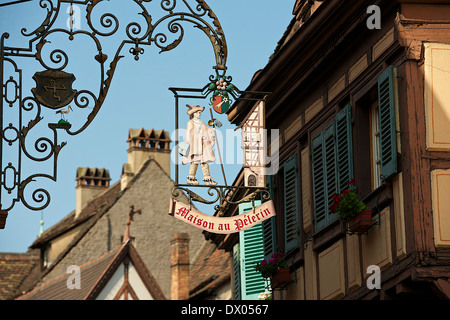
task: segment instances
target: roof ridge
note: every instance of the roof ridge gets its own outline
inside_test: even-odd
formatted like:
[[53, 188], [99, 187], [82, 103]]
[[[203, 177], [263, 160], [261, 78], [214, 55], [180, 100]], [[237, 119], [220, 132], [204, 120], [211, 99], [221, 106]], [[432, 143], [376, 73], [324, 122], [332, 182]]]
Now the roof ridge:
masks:
[[37, 283], [40, 281], [54, 269], [56, 265], [58, 265], [61, 261], [78, 243], [89, 231], [105, 213], [109, 211], [109, 210], [121, 197], [125, 191], [119, 191], [119, 196], [117, 196], [115, 200], [108, 206], [102, 210], [98, 211], [90, 217], [94, 218], [90, 221], [89, 221], [87, 225], [81, 228], [77, 235], [72, 239], [67, 247], [60, 253], [49, 267], [45, 270], [44, 270], [35, 283]]
[[[122, 198], [125, 192], [132, 187], [135, 182], [149, 166], [154, 161], [161, 171], [169, 178], [172, 183], [175, 183], [168, 174], [154, 158], [148, 158], [143, 164], [136, 174], [133, 177], [125, 189], [119, 190], [115, 199], [109, 205], [101, 207], [94, 213], [85, 217], [82, 221], [80, 221], [73, 225], [69, 223], [69, 228], [64, 228], [56, 233], [59, 235], [72, 228], [79, 225], [83, 222], [87, 221], [86, 226], [81, 226], [80, 230], [69, 243], [66, 247], [54, 260], [49, 267], [45, 269], [33, 283], [35, 285], [44, 279], [70, 252], [96, 224], [109, 210], [118, 200]], [[120, 186], [120, 180], [92, 199], [81, 213], [80, 216], [82, 216], [84, 210], [87, 210], [89, 203], [103, 195], [109, 191], [113, 190], [114, 187]], [[47, 239], [47, 241], [54, 238], [54, 236]], [[64, 218], [67, 218], [70, 214], [69, 215]], [[78, 219], [73, 221], [77, 221]]]
[[125, 247], [129, 246], [130, 242], [130, 240], [129, 240], [124, 243], [123, 243], [115, 249], [120, 248], [118, 251], [111, 260], [107, 267], [106, 268], [98, 278], [92, 287], [85, 296], [84, 300], [87, 300], [97, 286], [103, 278], [110, 270], [112, 268], [113, 264], [120, 255], [123, 254]]
[[[59, 275], [44, 282], [30, 291], [16, 298], [17, 300], [21, 300], [21, 298], [25, 297], [47, 286], [51, 283], [56, 281], [68, 275], [66, 274], [68, 273], [63, 273]], [[116, 247], [102, 255], [79, 266], [80, 270], [100, 260], [105, 258], [106, 256], [111, 255], [114, 251], [119, 249], [122, 245]], [[117, 254], [113, 256], [115, 258]]]
[[[70, 217], [71, 215], [75, 216], [75, 209], [73, 210], [59, 221], [44, 231], [44, 233], [32, 243], [30, 247], [32, 247], [39, 243], [53, 239], [58, 236], [62, 233], [75, 227], [86, 221], [88, 219], [95, 215], [95, 213], [88, 215], [83, 214], [87, 209], [88, 204], [97, 199], [105, 195], [106, 193], [111, 192], [120, 185], [120, 180], [93, 197], [83, 209], [80, 213], [79, 218], [75, 219]], [[70, 219], [71, 223], [68, 223], [67, 227], [61, 229], [55, 234], [51, 236], [46, 239], [46, 236], [48, 236], [48, 233], [56, 228], [62, 224], [66, 219]]]

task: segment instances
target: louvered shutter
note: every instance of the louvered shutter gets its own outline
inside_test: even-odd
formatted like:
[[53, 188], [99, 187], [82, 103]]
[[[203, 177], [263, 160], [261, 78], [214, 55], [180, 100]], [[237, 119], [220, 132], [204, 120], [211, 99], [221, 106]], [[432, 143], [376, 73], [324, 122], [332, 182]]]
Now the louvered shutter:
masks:
[[379, 108], [380, 130], [380, 142], [381, 164], [381, 173], [382, 179], [386, 179], [397, 172], [397, 157], [396, 134], [395, 120], [394, 75], [394, 68], [390, 66], [378, 77], [378, 94]]
[[285, 251], [287, 252], [293, 249], [299, 245], [298, 232], [299, 232], [298, 213], [299, 209], [298, 200], [298, 167], [297, 154], [295, 154], [285, 162], [284, 167], [284, 209], [285, 215], [284, 219], [285, 235]]
[[324, 137], [324, 145], [325, 167], [326, 193], [327, 198], [325, 209], [326, 211], [327, 225], [336, 220], [338, 216], [335, 214], [330, 214], [329, 206], [332, 202], [332, 195], [337, 193], [338, 189], [337, 182], [337, 173], [336, 150], [335, 126], [335, 122], [333, 122], [325, 128]]
[[338, 188], [339, 192], [341, 192], [348, 188], [347, 182], [354, 177], [353, 170], [353, 159], [352, 140], [351, 117], [351, 109], [350, 105], [348, 105], [336, 115], [336, 146], [337, 168], [337, 176]]
[[[272, 217], [262, 222], [263, 231], [264, 251], [264, 259], [270, 259], [270, 255], [276, 251], [276, 224], [276, 217]], [[267, 176], [268, 190], [271, 196], [270, 200], [274, 201], [275, 191], [275, 187], [273, 181], [273, 176]]]
[[[255, 262], [259, 262], [264, 259], [263, 237], [262, 224], [260, 223], [246, 230], [239, 232], [240, 267], [241, 287], [241, 294], [242, 300], [256, 300], [261, 292], [264, 292], [266, 287], [266, 281], [259, 272], [255, 270]], [[252, 209], [252, 203], [243, 203], [239, 205], [239, 214], [242, 214]], [[255, 206], [261, 205], [261, 201], [255, 201]]]
[[332, 214], [329, 209], [329, 206], [332, 202], [332, 195], [336, 193], [341, 192], [347, 188], [347, 183], [353, 176], [353, 157], [352, 140], [351, 117], [351, 107], [348, 105], [336, 115], [336, 119], [321, 132], [312, 139], [312, 163], [313, 185], [315, 232], [319, 231], [338, 218], [338, 214]]
[[241, 286], [240, 265], [240, 248], [239, 244], [236, 244], [233, 248], [233, 265], [234, 285], [234, 299], [237, 300], [241, 300]]
[[324, 154], [323, 141], [324, 131], [312, 138], [312, 164], [313, 186], [313, 198], [314, 210], [315, 230], [318, 231], [324, 228], [327, 224], [327, 199], [325, 173], [325, 167]]

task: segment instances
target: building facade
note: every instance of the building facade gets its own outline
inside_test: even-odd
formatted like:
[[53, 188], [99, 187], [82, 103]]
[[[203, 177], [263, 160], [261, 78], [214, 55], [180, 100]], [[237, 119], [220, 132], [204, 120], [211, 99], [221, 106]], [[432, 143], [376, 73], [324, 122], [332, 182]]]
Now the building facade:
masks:
[[[257, 72], [246, 90], [271, 92], [265, 102], [265, 128], [279, 130], [279, 171], [265, 177], [278, 215], [262, 225], [251, 242], [260, 244], [260, 254], [250, 259], [242, 258], [243, 235], [208, 235], [219, 247], [233, 254], [238, 265], [234, 272], [235, 298], [254, 298], [257, 291], [267, 290], [267, 285], [261, 281], [255, 292], [247, 295], [245, 282], [249, 275], [241, 265], [267, 256], [276, 251], [286, 252], [292, 282], [273, 291], [274, 299], [367, 299], [450, 298], [450, 250], [450, 212], [447, 204], [450, 185], [450, 101], [447, 87], [450, 77], [450, 1], [347, 1], [309, 1], [297, 0], [294, 7], [294, 17], [266, 66]], [[333, 194], [344, 191], [350, 179], [355, 179], [359, 197], [372, 211], [372, 226], [364, 232], [353, 234], [329, 207]], [[235, 103], [228, 113], [228, 120], [240, 127], [256, 105], [242, 100]], [[226, 214], [238, 214], [243, 208], [233, 207]], [[236, 178], [235, 184], [243, 184], [243, 173]], [[380, 270], [379, 287], [373, 280]]]
[[[167, 130], [141, 129], [130, 129], [128, 133], [128, 162], [122, 165], [122, 175], [120, 180], [110, 185], [109, 170], [97, 168], [78, 168], [76, 178], [76, 208], [58, 223], [46, 230], [30, 246], [31, 250], [40, 252], [40, 270], [32, 287], [21, 291], [28, 291], [55, 278], [67, 273], [67, 268], [72, 265], [81, 266], [109, 252], [123, 243], [125, 226], [131, 207], [142, 214], [134, 214], [131, 238], [133, 245], [139, 253], [146, 266], [150, 270], [161, 289], [165, 298], [171, 299], [171, 278], [170, 237], [172, 233], [187, 233], [190, 238], [190, 248], [193, 258], [204, 242], [204, 237], [199, 229], [190, 226], [168, 215], [168, 205], [172, 195], [173, 181], [170, 177], [170, 139]], [[180, 201], [188, 201], [184, 195], [180, 195]]]

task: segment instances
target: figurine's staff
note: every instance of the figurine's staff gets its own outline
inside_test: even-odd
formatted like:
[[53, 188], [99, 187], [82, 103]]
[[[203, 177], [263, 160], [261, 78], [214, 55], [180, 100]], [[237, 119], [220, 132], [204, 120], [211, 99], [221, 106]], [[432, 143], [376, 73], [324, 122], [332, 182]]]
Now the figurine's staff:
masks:
[[[217, 148], [219, 156], [222, 173], [224, 178], [225, 186], [227, 186], [227, 183], [223, 166], [221, 154], [218, 141], [217, 142], [217, 138], [216, 129], [214, 132], [216, 143]], [[208, 121], [208, 125], [212, 126], [215, 129], [215, 128], [217, 124], [217, 127], [221, 127], [222, 126], [220, 122], [213, 117], [212, 109], [210, 108], [211, 119], [212, 120]]]

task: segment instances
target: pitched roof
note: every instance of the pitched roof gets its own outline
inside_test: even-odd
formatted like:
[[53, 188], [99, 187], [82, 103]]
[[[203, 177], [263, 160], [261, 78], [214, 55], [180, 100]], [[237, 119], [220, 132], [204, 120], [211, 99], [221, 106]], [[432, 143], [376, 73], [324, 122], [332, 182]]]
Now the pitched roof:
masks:
[[120, 247], [114, 249], [102, 256], [79, 267], [82, 275], [82, 282], [81, 289], [69, 289], [67, 286], [67, 281], [71, 274], [71, 273], [63, 274], [42, 284], [31, 291], [17, 298], [19, 300], [80, 300], [84, 298], [105, 270], [111, 263], [118, 253], [120, 248]]
[[27, 276], [36, 274], [40, 268], [39, 263], [39, 257], [37, 254], [25, 253], [0, 253], [0, 300], [7, 300], [15, 298], [19, 293], [20, 295], [21, 286], [25, 283]]
[[162, 172], [170, 178], [166, 172], [164, 171], [156, 160], [149, 158], [141, 167], [124, 190], [121, 190], [121, 185], [119, 181], [95, 197], [85, 206], [77, 219], [75, 219], [75, 211], [72, 212], [62, 220], [47, 230], [37, 239], [33, 243], [30, 248], [38, 248], [55, 238], [74, 228], [79, 228], [77, 233], [69, 244], [64, 249], [40, 275], [35, 280], [32, 288], [39, 284], [78, 243], [89, 231], [109, 210], [143, 173], [149, 165], [153, 162], [160, 168]]
[[143, 262], [133, 245], [131, 241], [127, 242], [99, 257], [80, 266], [81, 284], [79, 289], [70, 289], [67, 285], [68, 279], [73, 273], [63, 274], [42, 284], [31, 291], [17, 298], [19, 300], [86, 300], [95, 299], [108, 282], [121, 263], [128, 257], [129, 257], [150, 293], [154, 299], [161, 300], [165, 299], [164, 295], [155, 279]]
[[70, 213], [60, 221], [48, 229], [44, 231], [42, 235], [33, 242], [30, 248], [36, 248], [73, 228], [78, 226], [85, 222], [89, 222], [90, 218], [96, 215], [101, 215], [109, 209], [117, 200], [122, 195], [120, 181], [118, 181], [112, 186], [92, 199], [82, 210], [77, 219], [75, 219], [75, 210]]
[[310, 18], [313, 13], [313, 10], [315, 10], [321, 5], [323, 1], [298, 0], [296, 0], [294, 5], [293, 12], [294, 17], [291, 20], [289, 24], [281, 38], [277, 43], [277, 45], [270, 59], [272, 59], [275, 54], [280, 50], [300, 27], [304, 23]]
[[203, 245], [195, 258], [192, 262], [189, 274], [190, 299], [202, 299], [205, 295], [209, 295], [213, 291], [231, 278], [231, 258], [229, 253], [218, 249], [214, 243], [207, 241]]

